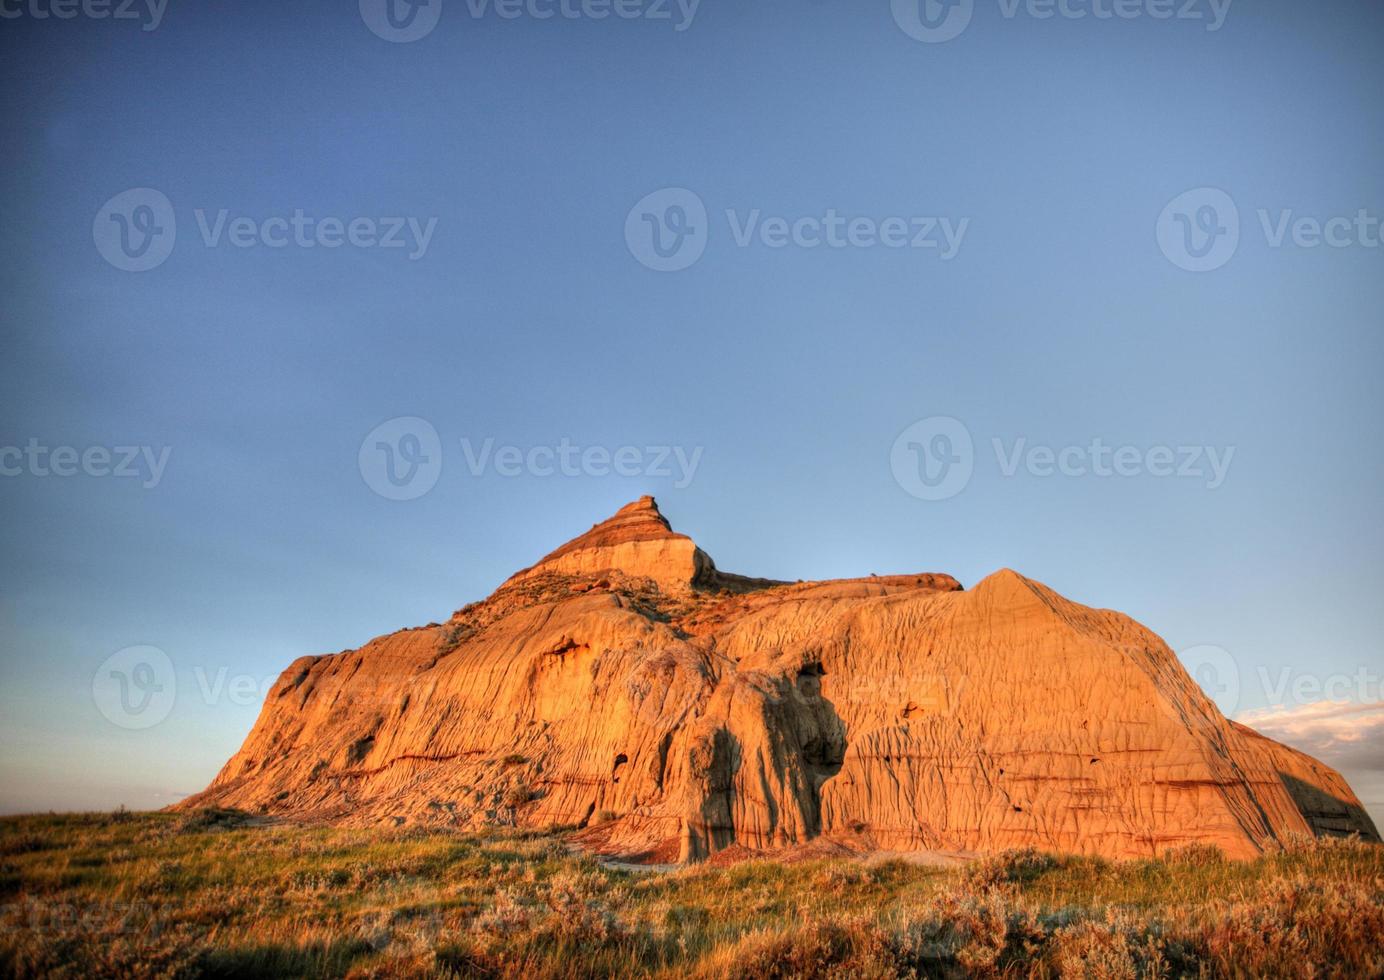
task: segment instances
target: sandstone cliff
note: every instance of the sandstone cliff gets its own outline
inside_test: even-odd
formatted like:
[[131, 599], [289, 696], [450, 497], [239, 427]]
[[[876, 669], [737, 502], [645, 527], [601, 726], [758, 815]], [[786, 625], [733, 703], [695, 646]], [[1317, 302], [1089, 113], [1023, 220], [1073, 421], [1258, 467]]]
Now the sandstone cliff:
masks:
[[1343, 779], [1325, 765], [1223, 718], [1157, 636], [1122, 614], [1083, 607], [1009, 570], [995, 573], [967, 592], [948, 575], [924, 574], [791, 584], [725, 574], [687, 537], [674, 532], [648, 496], [509, 579], [490, 598], [459, 610], [447, 623], [381, 636], [355, 651], [298, 659], [281, 675], [245, 743], [207, 789], [179, 806], [220, 805], [353, 824], [419, 822], [469, 827], [498, 823], [585, 827], [581, 840], [609, 853], [694, 861], [732, 845], [762, 850], [824, 838], [862, 849], [987, 851], [1020, 846], [1121, 857], [1151, 855], [1188, 842], [1214, 843], [1233, 856], [1250, 856], [1291, 833], [1378, 833]]

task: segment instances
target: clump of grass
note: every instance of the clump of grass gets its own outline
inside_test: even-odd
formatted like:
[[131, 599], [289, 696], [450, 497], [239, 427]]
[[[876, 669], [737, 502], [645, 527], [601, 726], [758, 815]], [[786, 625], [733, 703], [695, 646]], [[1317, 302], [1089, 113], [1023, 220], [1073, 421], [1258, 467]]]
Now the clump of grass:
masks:
[[20, 832], [0, 837], [0, 855], [5, 857], [36, 852], [53, 846], [49, 838], [36, 833], [28, 833]]
[[971, 865], [964, 877], [966, 884], [977, 891], [1011, 885], [1020, 885], [1029, 883], [1059, 866], [1059, 859], [1055, 856], [1030, 848], [1017, 850], [1011, 850], [983, 858]]
[[183, 816], [179, 828], [181, 832], [190, 833], [241, 828], [252, 822], [254, 818], [251, 814], [232, 808], [209, 807], [189, 811]]
[[197, 974], [196, 965], [209, 949], [205, 938], [184, 924], [169, 922], [154, 906], [96, 901], [65, 902], [59, 899], [26, 898], [19, 904], [5, 907], [5, 927], [0, 935], [0, 973], [17, 977], [177, 977]]
[[[444, 655], [454, 650], [464, 642], [479, 633], [479, 626], [473, 622], [467, 621], [449, 623], [440, 636], [437, 648], [440, 654]], [[469, 612], [471, 607], [465, 607], [459, 614]]]
[[1047, 959], [1060, 976], [1078, 978], [1160, 977], [1168, 974], [1167, 957], [1158, 938], [1113, 913], [1104, 920], [1088, 919], [1058, 928], [1047, 943]]
[[698, 964], [693, 976], [701, 978], [732, 978], [736, 980], [758, 980], [765, 977], [841, 977], [880, 978], [900, 975], [895, 957], [881, 932], [864, 920], [819, 919], [788, 930], [758, 929], [746, 934], [737, 941], [716, 949]]
[[1206, 867], [1218, 865], [1227, 859], [1221, 848], [1213, 844], [1192, 842], [1170, 850], [1162, 855], [1162, 859], [1166, 864]]
[[517, 780], [505, 789], [502, 800], [503, 804], [510, 809], [516, 809], [532, 801], [537, 798], [537, 791], [525, 781]]
[[1218, 903], [1220, 915], [1195, 935], [1197, 960], [1210, 966], [1214, 973], [1227, 975], [1237, 971], [1245, 975], [1311, 977], [1325, 973], [1356, 977], [1384, 975], [1384, 908], [1378, 882], [1372, 888], [1361, 885], [1319, 881], [1301, 874], [1272, 880], [1239, 901]]
[[814, 885], [824, 889], [839, 889], [857, 886], [870, 878], [870, 872], [865, 868], [855, 863], [834, 862], [825, 864], [815, 878]]

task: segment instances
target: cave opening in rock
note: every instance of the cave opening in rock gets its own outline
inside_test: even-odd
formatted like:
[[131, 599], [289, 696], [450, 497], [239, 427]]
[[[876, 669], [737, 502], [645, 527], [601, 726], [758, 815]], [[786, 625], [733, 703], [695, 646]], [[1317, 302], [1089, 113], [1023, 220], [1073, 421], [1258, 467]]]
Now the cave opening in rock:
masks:
[[821, 678], [826, 673], [819, 663], [812, 663], [803, 666], [799, 671], [796, 678], [796, 687], [803, 696], [809, 698], [821, 698], [822, 690]]

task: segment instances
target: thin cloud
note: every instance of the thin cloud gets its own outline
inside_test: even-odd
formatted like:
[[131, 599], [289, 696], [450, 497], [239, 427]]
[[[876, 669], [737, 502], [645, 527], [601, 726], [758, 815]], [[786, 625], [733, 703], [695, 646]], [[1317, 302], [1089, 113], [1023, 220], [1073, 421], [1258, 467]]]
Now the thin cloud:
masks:
[[1379, 826], [1384, 826], [1384, 702], [1356, 702], [1319, 701], [1291, 707], [1277, 706], [1240, 713], [1237, 720], [1269, 737], [1306, 752], [1339, 771], [1356, 793]]
[[1359, 743], [1384, 734], [1384, 702], [1361, 703], [1328, 701], [1318, 701], [1291, 707], [1278, 706], [1245, 712], [1238, 717], [1239, 721], [1271, 737], [1292, 742], [1305, 741], [1320, 746], [1329, 746]]

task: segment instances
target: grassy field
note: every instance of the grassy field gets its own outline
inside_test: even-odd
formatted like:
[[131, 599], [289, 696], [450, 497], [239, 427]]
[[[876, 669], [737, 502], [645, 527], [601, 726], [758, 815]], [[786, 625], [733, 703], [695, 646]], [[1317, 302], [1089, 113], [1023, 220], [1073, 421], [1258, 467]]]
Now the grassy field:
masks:
[[0, 819], [0, 975], [93, 977], [722, 976], [754, 977], [1033, 976], [1234, 976], [1367, 977], [1384, 975], [1384, 848], [1347, 841], [1302, 842], [1252, 863], [1225, 862], [1215, 850], [1190, 850], [1167, 860], [1119, 863], [1016, 852], [960, 868], [935, 868], [899, 861], [820, 860], [786, 864], [757, 861], [668, 872], [624, 871], [569, 852], [559, 836], [508, 831], [476, 836], [420, 829], [348, 830], [257, 824], [234, 812], [185, 815], [115, 813]]

